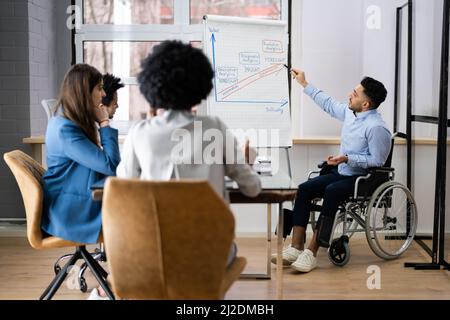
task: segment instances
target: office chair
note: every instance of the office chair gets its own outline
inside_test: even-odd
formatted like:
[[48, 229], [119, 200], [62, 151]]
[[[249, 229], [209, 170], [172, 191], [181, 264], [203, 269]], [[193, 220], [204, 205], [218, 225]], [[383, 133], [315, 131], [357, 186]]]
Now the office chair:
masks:
[[46, 114], [48, 121], [52, 117], [55, 105], [57, 101], [56, 99], [43, 99], [41, 102], [41, 106], [42, 106]]
[[68, 257], [68, 261], [61, 270], [58, 271], [53, 280], [41, 296], [40, 300], [50, 300], [59, 288], [66, 277], [71, 268], [79, 259], [83, 259], [97, 280], [108, 295], [110, 299], [114, 299], [114, 295], [106, 283], [107, 273], [90, 254], [86, 249], [86, 245], [81, 243], [77, 243], [52, 236], [44, 237], [41, 227], [41, 221], [43, 205], [43, 198], [42, 177], [45, 171], [39, 163], [26, 154], [19, 150], [15, 150], [4, 154], [4, 159], [11, 170], [15, 178], [20, 189], [25, 208], [27, 224], [27, 237], [31, 246], [36, 249], [46, 249], [66, 247], [75, 247], [75, 252]]
[[105, 187], [103, 199], [103, 231], [113, 290], [117, 297], [129, 299], [222, 299], [227, 291], [239, 276], [246, 264], [246, 258], [238, 257], [227, 267], [226, 262], [234, 236], [234, 218], [227, 203], [212, 189], [207, 181], [192, 180], [159, 182], [108, 178]]

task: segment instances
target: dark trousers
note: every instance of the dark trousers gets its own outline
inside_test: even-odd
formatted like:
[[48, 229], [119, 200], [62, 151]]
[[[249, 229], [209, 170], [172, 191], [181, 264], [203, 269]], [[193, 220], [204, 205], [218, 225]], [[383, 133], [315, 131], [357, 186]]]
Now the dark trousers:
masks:
[[337, 168], [335, 168], [328, 174], [319, 176], [309, 180], [299, 185], [297, 196], [294, 207], [293, 225], [306, 228], [309, 220], [311, 209], [311, 201], [316, 198], [323, 198], [322, 208], [317, 225], [320, 226], [321, 220], [327, 217], [333, 221], [340, 203], [348, 198], [353, 194], [355, 182], [358, 176], [345, 176], [341, 175], [337, 172]]

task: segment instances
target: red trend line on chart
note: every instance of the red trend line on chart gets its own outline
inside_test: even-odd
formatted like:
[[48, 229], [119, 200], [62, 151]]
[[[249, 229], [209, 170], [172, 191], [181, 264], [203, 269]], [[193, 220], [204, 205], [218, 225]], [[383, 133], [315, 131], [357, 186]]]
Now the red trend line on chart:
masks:
[[235, 84], [224, 89], [217, 93], [219, 94], [223, 94], [222, 99], [226, 99], [226, 98], [243, 89], [251, 84], [267, 77], [282, 70], [284, 66], [282, 65], [273, 65], [239, 81]]

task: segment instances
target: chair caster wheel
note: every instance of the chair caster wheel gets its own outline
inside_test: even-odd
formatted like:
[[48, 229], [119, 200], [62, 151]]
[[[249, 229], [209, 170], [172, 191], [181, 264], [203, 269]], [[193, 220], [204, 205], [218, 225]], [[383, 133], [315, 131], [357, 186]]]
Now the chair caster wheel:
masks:
[[329, 260], [335, 265], [338, 266], [343, 266], [347, 264], [350, 258], [350, 249], [348, 243], [349, 240], [347, 236], [341, 236], [341, 237], [332, 241], [329, 248], [328, 253]]
[[87, 288], [88, 289], [86, 281], [84, 277], [80, 277], [79, 279], [80, 291], [84, 293], [87, 292]]
[[54, 267], [54, 271], [55, 275], [59, 275], [57, 274], [61, 271], [61, 267], [59, 265], [55, 265]]

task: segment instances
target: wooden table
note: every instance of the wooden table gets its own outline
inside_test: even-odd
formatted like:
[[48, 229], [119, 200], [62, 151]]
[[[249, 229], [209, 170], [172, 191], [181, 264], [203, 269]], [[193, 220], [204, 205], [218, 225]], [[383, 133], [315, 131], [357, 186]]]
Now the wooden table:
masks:
[[245, 196], [237, 190], [229, 190], [230, 202], [232, 203], [249, 204], [267, 204], [267, 259], [266, 274], [245, 274], [241, 275], [242, 278], [271, 279], [271, 239], [272, 233], [271, 229], [272, 225], [271, 221], [272, 211], [272, 204], [277, 203], [278, 205], [277, 246], [276, 284], [277, 282], [276, 293], [276, 299], [283, 299], [283, 266], [282, 262], [283, 240], [283, 203], [286, 202], [294, 201], [297, 193], [297, 189], [273, 190], [269, 190], [263, 189], [261, 193], [256, 198], [250, 198]]

